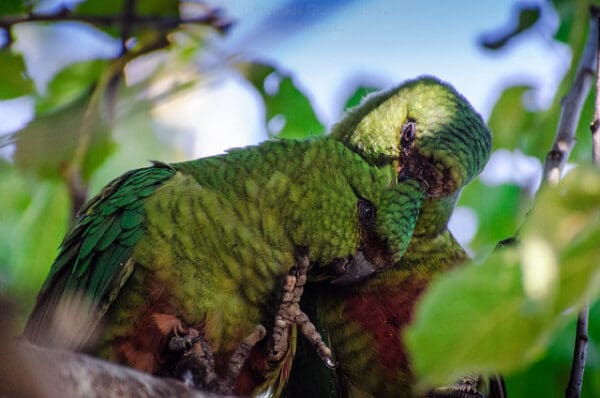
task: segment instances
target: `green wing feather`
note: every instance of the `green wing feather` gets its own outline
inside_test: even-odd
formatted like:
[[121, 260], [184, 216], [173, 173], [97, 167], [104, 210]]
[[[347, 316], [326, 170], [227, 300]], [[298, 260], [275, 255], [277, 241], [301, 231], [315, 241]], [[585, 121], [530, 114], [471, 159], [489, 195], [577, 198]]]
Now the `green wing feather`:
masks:
[[174, 175], [175, 170], [168, 165], [156, 163], [151, 167], [129, 171], [113, 181], [81, 209], [77, 222], [61, 244], [60, 251], [38, 296], [36, 304], [23, 333], [33, 342], [46, 345], [79, 348], [84, 344], [133, 270], [133, 263], [129, 260], [135, 246], [143, 235], [145, 218], [144, 199], [153, 194], [157, 187]]

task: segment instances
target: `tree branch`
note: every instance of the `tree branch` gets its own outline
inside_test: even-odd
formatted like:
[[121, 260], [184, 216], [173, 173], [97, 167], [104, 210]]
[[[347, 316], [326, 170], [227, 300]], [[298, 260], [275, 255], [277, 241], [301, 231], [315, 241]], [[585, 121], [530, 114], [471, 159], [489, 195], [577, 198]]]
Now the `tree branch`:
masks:
[[[596, 54], [597, 58], [596, 71], [596, 86], [595, 109], [593, 120], [590, 126], [592, 139], [592, 157], [593, 163], [600, 168], [600, 30], [597, 34], [597, 41]], [[600, 25], [600, 7], [591, 6], [590, 11], [597, 27]]]
[[582, 108], [591, 86], [595, 69], [598, 37], [598, 25], [596, 17], [591, 19], [588, 39], [575, 76], [575, 80], [569, 92], [562, 100], [562, 107], [554, 143], [552, 148], [547, 155], [544, 166], [544, 181], [554, 185], [558, 183], [563, 168], [568, 158], [575, 141], [575, 135]]
[[577, 324], [575, 345], [573, 355], [573, 361], [569, 380], [565, 394], [565, 398], [580, 398], [581, 390], [585, 366], [588, 338], [587, 329], [588, 331], [589, 305], [586, 304], [579, 314]]
[[[131, 17], [127, 22], [132, 26], [142, 26], [158, 30], [167, 30], [175, 28], [183, 24], [199, 24], [211, 26], [223, 34], [232, 24], [231, 20], [224, 18], [220, 9], [210, 9], [206, 14], [198, 17], [188, 18], [182, 18], [178, 16], [139, 16], [132, 12]], [[32, 13], [22, 16], [5, 17], [0, 19], [0, 28], [9, 29], [16, 24], [30, 22], [52, 22], [73, 21], [87, 23], [99, 27], [121, 26], [123, 19], [122, 15], [90, 15], [71, 13], [67, 8], [52, 14], [38, 14]]]
[[[600, 137], [599, 133], [600, 127], [600, 35], [600, 9], [592, 6], [590, 9], [591, 16], [589, 37], [584, 54], [582, 58], [582, 63], [586, 55], [590, 56], [589, 52], [593, 50], [592, 54], [595, 61], [596, 77], [596, 86], [595, 109], [593, 120], [590, 126], [592, 134], [592, 154], [594, 164], [600, 165]], [[571, 371], [567, 387], [565, 393], [565, 398], [578, 398], [580, 397], [585, 367], [588, 339], [589, 304], [584, 305], [579, 314], [577, 323], [575, 343]], [[587, 97], [587, 93], [581, 97], [583, 98]], [[579, 113], [576, 119], [579, 120]]]
[[151, 398], [158, 397], [207, 398], [216, 398], [224, 396], [190, 389], [178, 380], [160, 378], [122, 366], [75, 352], [38, 347], [24, 340], [13, 344], [13, 348], [0, 353], [3, 362], [2, 366], [7, 373], [0, 373], [0, 396], [29, 397], [45, 398], [50, 397], [115, 397], [140, 397]]

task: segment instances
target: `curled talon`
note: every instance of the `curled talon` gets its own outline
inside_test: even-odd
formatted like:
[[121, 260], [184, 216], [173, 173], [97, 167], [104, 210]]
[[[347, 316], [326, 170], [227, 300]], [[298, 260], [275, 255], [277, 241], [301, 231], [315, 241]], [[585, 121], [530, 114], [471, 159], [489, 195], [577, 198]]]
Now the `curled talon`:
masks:
[[301, 309], [299, 303], [303, 293], [304, 286], [307, 280], [307, 272], [309, 265], [309, 257], [305, 255], [298, 257], [296, 266], [291, 269], [289, 273], [285, 278], [283, 284], [283, 292], [281, 302], [277, 313], [275, 317], [271, 341], [271, 346], [269, 360], [272, 363], [278, 363], [284, 358], [288, 348], [288, 336], [291, 325], [296, 325], [298, 329], [309, 341], [316, 349], [319, 355], [323, 360], [327, 367], [334, 368], [336, 365], [332, 358], [332, 353], [323, 340], [321, 335], [305, 313]]

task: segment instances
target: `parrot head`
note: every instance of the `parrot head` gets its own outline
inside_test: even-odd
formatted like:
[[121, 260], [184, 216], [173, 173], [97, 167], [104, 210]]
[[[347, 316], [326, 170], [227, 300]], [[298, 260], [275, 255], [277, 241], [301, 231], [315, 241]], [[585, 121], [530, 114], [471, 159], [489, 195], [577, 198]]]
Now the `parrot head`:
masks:
[[333, 127], [331, 135], [362, 156], [371, 164], [382, 165], [392, 164], [396, 169], [399, 180], [409, 177], [420, 179], [426, 185], [428, 198], [443, 196], [460, 189], [481, 172], [489, 157], [491, 150], [491, 135], [483, 120], [464, 97], [457, 92], [452, 86], [433, 77], [427, 76], [408, 81], [392, 89], [369, 96], [357, 107], [353, 109], [338, 123]]

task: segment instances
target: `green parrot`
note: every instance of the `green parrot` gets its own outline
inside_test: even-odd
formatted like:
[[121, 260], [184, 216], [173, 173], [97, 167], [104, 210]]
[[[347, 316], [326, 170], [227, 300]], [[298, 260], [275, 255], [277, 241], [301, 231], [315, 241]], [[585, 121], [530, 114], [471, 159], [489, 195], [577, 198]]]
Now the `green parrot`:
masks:
[[169, 349], [172, 338], [188, 335], [201, 336], [210, 349], [216, 373], [226, 374], [229, 359], [259, 325], [267, 325], [267, 337], [255, 344], [230, 390], [237, 394], [256, 394], [268, 388], [277, 391], [287, 378], [295, 345], [295, 328], [289, 332], [290, 349], [275, 364], [271, 359], [271, 342], [278, 324], [274, 321], [283, 296], [282, 282], [298, 264], [298, 256], [304, 253], [311, 265], [308, 275], [320, 280], [325, 276], [340, 286], [360, 280], [380, 267], [399, 261], [409, 243], [424, 195], [421, 178], [398, 178], [396, 169], [372, 164], [335, 138], [324, 137], [306, 141], [270, 141], [257, 146], [230, 151], [224, 155], [173, 164], [155, 163], [150, 167], [130, 171], [110, 183], [83, 207], [75, 224], [62, 243], [25, 328], [24, 335], [34, 343], [83, 351], [151, 373], [164, 374], [172, 354]]
[[[328, 397], [411, 397], [413, 378], [408, 357], [401, 338], [404, 328], [410, 323], [416, 303], [434, 276], [466, 261], [467, 255], [448, 230], [447, 223], [462, 188], [482, 170], [491, 153], [491, 136], [481, 117], [453, 87], [429, 77], [406, 82], [397, 89], [369, 97], [333, 128], [332, 135], [369, 160], [377, 158], [382, 165], [397, 157], [400, 161], [398, 168], [400, 174], [418, 172], [425, 180], [426, 196], [408, 249], [399, 262], [359, 284], [336, 290], [325, 286], [307, 286], [301, 303], [332, 350], [338, 366], [332, 371], [315, 362], [312, 353], [306, 350], [305, 342], [300, 338], [285, 395], [289, 397], [311, 396]], [[461, 386], [463, 394], [451, 389], [430, 392], [429, 396], [453, 397], [479, 396], [474, 387]], [[384, 159], [377, 155], [394, 142], [399, 143], [396, 154]], [[424, 164], [437, 164], [436, 169], [422, 170]], [[390, 128], [390, 114], [395, 116], [394, 128]], [[404, 136], [417, 136], [406, 145]]]

